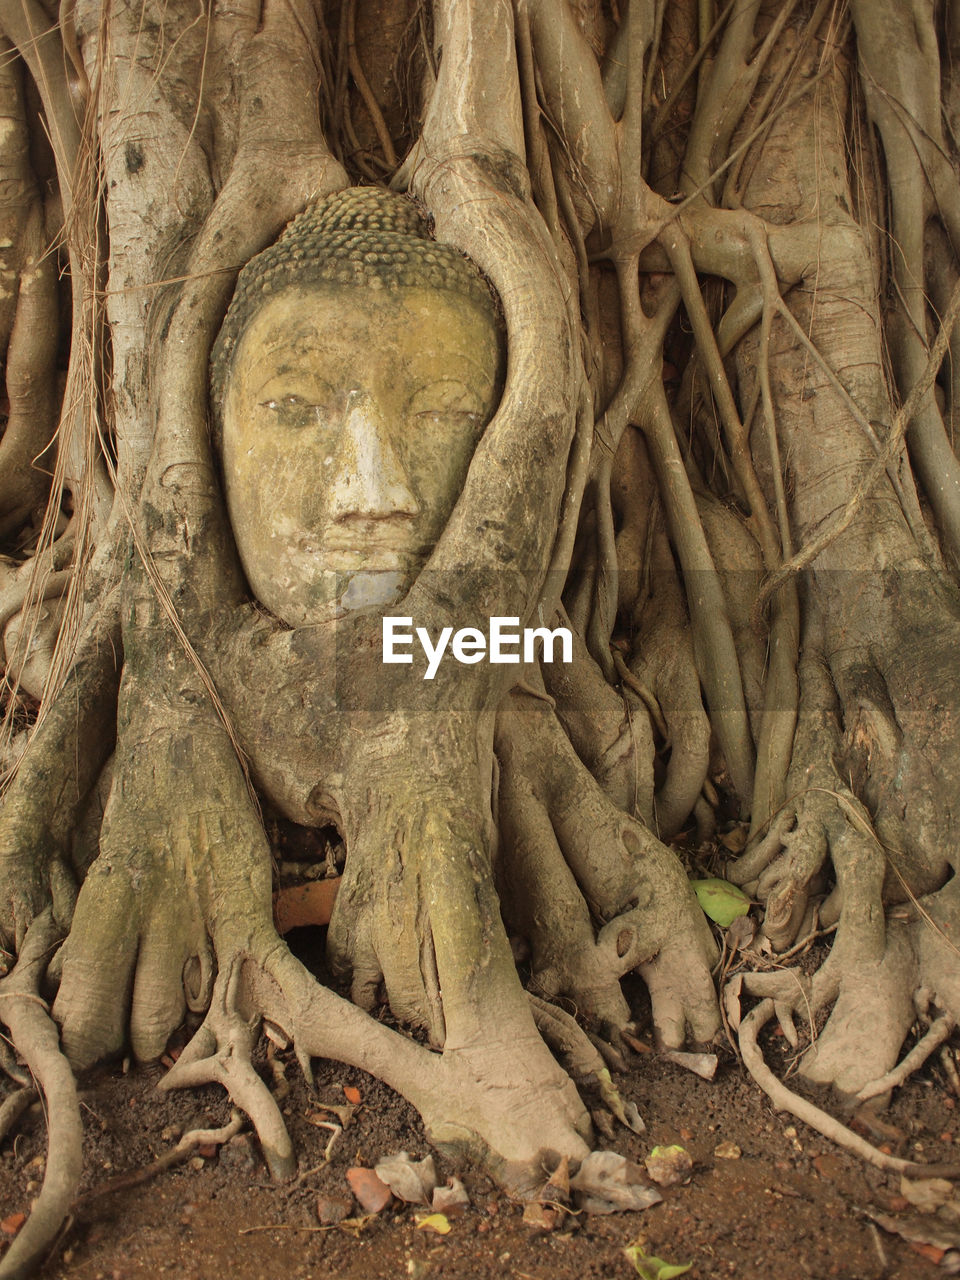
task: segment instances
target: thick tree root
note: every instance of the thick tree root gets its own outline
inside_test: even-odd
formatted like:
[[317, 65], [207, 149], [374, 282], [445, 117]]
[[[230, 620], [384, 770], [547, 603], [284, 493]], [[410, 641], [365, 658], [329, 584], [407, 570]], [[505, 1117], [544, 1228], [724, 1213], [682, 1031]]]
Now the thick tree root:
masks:
[[39, 979], [45, 967], [48, 955], [59, 934], [48, 908], [30, 925], [16, 967], [0, 985], [0, 1015], [44, 1095], [48, 1120], [48, 1148], [46, 1169], [41, 1190], [29, 1218], [0, 1263], [0, 1280], [26, 1280], [51, 1247], [73, 1202], [82, 1172], [82, 1127], [74, 1074], [60, 1050], [58, 1030], [38, 992]]
[[[288, 1178], [295, 1173], [291, 1148], [276, 1103], [250, 1063], [250, 1053], [261, 1018], [267, 1020], [290, 1041], [305, 1068], [313, 1057], [327, 1057], [365, 1069], [408, 1098], [422, 1114], [430, 1141], [454, 1155], [482, 1158], [500, 1182], [518, 1194], [532, 1194], [543, 1181], [543, 1167], [563, 1154], [576, 1161], [587, 1155], [588, 1118], [569, 1078], [551, 1059], [530, 1022], [530, 1044], [518, 1033], [502, 1035], [492, 1026], [486, 1043], [448, 1046], [442, 1054], [432, 1052], [387, 1027], [316, 982], [281, 942], [242, 947], [223, 967], [209, 1017], [160, 1086], [165, 1089], [214, 1082], [222, 1084], [255, 1126], [273, 1177]], [[590, 1067], [602, 1072], [604, 1063], [578, 1032], [578, 1049], [590, 1055]]]
[[759, 1032], [775, 1013], [775, 1001], [768, 997], [762, 1001], [743, 1018], [739, 1030], [739, 1046], [744, 1063], [753, 1078], [778, 1109], [787, 1111], [833, 1142], [882, 1170], [924, 1178], [935, 1177], [960, 1178], [960, 1164], [924, 1165], [889, 1155], [879, 1150], [818, 1107], [789, 1090], [766, 1065], [758, 1043]]
[[716, 1000], [709, 972], [716, 955], [712, 938], [677, 857], [639, 823], [615, 807], [577, 757], [547, 702], [514, 693], [497, 720], [496, 748], [500, 765], [499, 816], [504, 838], [502, 872], [504, 914], [531, 943], [536, 991], [549, 996], [563, 995], [615, 1045], [632, 1018], [618, 982], [625, 973], [638, 968], [650, 988], [658, 1037], [668, 1047], [681, 1048], [689, 1028], [695, 1040], [709, 1040], [718, 1028]]

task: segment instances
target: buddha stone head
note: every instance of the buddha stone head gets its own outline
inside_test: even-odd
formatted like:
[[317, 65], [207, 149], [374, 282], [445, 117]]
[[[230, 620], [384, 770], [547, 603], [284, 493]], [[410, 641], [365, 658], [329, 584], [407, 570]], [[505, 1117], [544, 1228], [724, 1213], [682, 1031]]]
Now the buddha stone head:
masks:
[[427, 560], [458, 498], [477, 442], [498, 403], [502, 378], [503, 340], [494, 297], [474, 266], [457, 251], [433, 241], [414, 201], [373, 188], [354, 188], [315, 203], [296, 218], [276, 242], [244, 268], [215, 348], [212, 366], [212, 395], [229, 513], [240, 556], [254, 596], [290, 626], [322, 622], [359, 609], [384, 609], [402, 598]]

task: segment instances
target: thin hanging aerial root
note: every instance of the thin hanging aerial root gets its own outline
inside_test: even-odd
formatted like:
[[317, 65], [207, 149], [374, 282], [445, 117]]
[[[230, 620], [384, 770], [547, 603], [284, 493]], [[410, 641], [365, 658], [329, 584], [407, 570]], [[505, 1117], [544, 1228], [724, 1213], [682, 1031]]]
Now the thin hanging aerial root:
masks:
[[911, 1074], [922, 1066], [926, 1061], [951, 1035], [956, 1025], [955, 1020], [948, 1015], [942, 1015], [932, 1023], [922, 1038], [897, 1066], [880, 1078], [865, 1085], [856, 1095], [857, 1102], [861, 1103], [885, 1093], [902, 1084]]
[[211, 1007], [205, 1022], [158, 1087], [164, 1091], [216, 1082], [226, 1090], [234, 1104], [248, 1116], [256, 1132], [271, 1178], [278, 1182], [289, 1181], [296, 1173], [296, 1162], [292, 1143], [278, 1105], [268, 1087], [253, 1067], [251, 1056], [259, 1035], [260, 1017], [247, 1021], [238, 1013], [236, 1000], [242, 966], [235, 962], [227, 979], [219, 979]]
[[44, 1096], [48, 1121], [48, 1144], [46, 1169], [41, 1189], [29, 1218], [0, 1263], [0, 1280], [26, 1280], [47, 1254], [56, 1239], [74, 1201], [82, 1172], [82, 1125], [75, 1081], [70, 1065], [60, 1049], [58, 1029], [38, 993], [39, 982], [52, 947], [60, 935], [49, 907], [30, 925], [16, 967], [0, 984], [0, 1016]]
[[919, 1178], [939, 1177], [960, 1179], [960, 1164], [924, 1165], [884, 1153], [814, 1104], [794, 1093], [779, 1080], [766, 1064], [758, 1044], [758, 1033], [774, 1014], [776, 1005], [771, 997], [758, 1003], [741, 1021], [739, 1029], [739, 1046], [743, 1062], [755, 1081], [779, 1110], [787, 1111], [832, 1142], [880, 1169]]

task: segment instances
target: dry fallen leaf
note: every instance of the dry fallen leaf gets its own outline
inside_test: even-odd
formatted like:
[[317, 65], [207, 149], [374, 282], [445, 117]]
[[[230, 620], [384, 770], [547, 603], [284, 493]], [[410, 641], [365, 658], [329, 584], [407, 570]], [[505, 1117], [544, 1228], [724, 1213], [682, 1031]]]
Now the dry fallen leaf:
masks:
[[585, 1158], [575, 1176], [570, 1179], [571, 1190], [575, 1190], [578, 1206], [586, 1212], [607, 1214], [621, 1210], [641, 1210], [661, 1201], [662, 1197], [656, 1189], [645, 1185], [642, 1172], [639, 1167], [629, 1162], [623, 1156], [611, 1151], [593, 1151]]
[[947, 1180], [938, 1178], [924, 1179], [909, 1179], [902, 1176], [900, 1183], [900, 1193], [909, 1203], [924, 1213], [932, 1213], [952, 1198], [954, 1190], [953, 1184]]
[[523, 1219], [524, 1225], [534, 1230], [545, 1233], [552, 1231], [558, 1225], [559, 1214], [557, 1210], [539, 1202], [529, 1202], [524, 1206]]
[[621, 1030], [620, 1034], [623, 1041], [632, 1049], [637, 1053], [648, 1054], [653, 1052], [652, 1047], [625, 1030]]
[[689, 1154], [681, 1145], [671, 1145], [669, 1146], [655, 1146], [644, 1162], [649, 1177], [660, 1186], [673, 1186], [689, 1181], [693, 1170], [693, 1161]]
[[691, 1052], [674, 1050], [666, 1050], [660, 1055], [665, 1059], [670, 1062], [692, 1072], [703, 1079], [710, 1080], [714, 1078], [718, 1065], [718, 1058], [715, 1054]]
[[932, 1245], [914, 1241], [908, 1242], [910, 1248], [930, 1262], [936, 1265], [941, 1263], [945, 1255], [946, 1251], [937, 1247]]
[[539, 1199], [543, 1202], [559, 1202], [568, 1203], [570, 1196], [569, 1158], [565, 1155], [560, 1161], [541, 1191]]
[[[343, 1129], [347, 1129], [351, 1123], [356, 1109], [355, 1105], [347, 1105], [341, 1106], [324, 1103], [315, 1103], [320, 1112], [334, 1115]], [[308, 1113], [304, 1118], [310, 1123], [316, 1126], [323, 1126], [327, 1123], [322, 1115], [314, 1113]]]
[[720, 836], [719, 841], [721, 845], [730, 852], [740, 854], [746, 846], [748, 835], [748, 826], [744, 824], [737, 824], [728, 832]]
[[936, 1218], [915, 1216], [895, 1217], [865, 1208], [861, 1211], [885, 1230], [911, 1243], [930, 1246], [945, 1253], [954, 1250], [960, 1250], [960, 1232], [951, 1229], [938, 1222]]
[[15, 1212], [4, 1218], [0, 1223], [0, 1232], [7, 1236], [15, 1236], [26, 1221], [27, 1214], [20, 1212]]
[[412, 1204], [429, 1204], [437, 1182], [437, 1177], [433, 1157], [429, 1155], [420, 1161], [413, 1161], [405, 1150], [379, 1160], [375, 1167], [376, 1174], [390, 1189], [397, 1198]]
[[430, 1231], [440, 1235], [447, 1235], [451, 1230], [451, 1225], [445, 1215], [441, 1213], [433, 1213], [425, 1216], [417, 1216], [416, 1224], [418, 1229]]
[[359, 1089], [351, 1085], [343, 1085], [342, 1088], [347, 1101], [355, 1106], [360, 1105], [362, 1100], [362, 1096]]
[[451, 1177], [445, 1186], [434, 1188], [431, 1207], [436, 1212], [444, 1213], [450, 1216], [462, 1213], [470, 1204], [469, 1197], [462, 1183], [455, 1177]]
[[392, 1197], [390, 1189], [377, 1175], [374, 1170], [362, 1167], [353, 1167], [347, 1170], [346, 1177], [355, 1197], [363, 1209], [370, 1214], [379, 1213], [390, 1201]]

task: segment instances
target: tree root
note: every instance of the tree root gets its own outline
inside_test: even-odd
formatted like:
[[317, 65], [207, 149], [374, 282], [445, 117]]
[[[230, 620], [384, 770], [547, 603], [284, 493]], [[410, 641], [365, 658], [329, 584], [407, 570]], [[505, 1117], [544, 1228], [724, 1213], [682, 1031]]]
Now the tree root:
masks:
[[828, 1139], [879, 1169], [921, 1178], [939, 1177], [960, 1179], [960, 1164], [924, 1165], [889, 1155], [879, 1150], [817, 1106], [794, 1093], [779, 1080], [765, 1063], [758, 1042], [759, 1032], [775, 1013], [775, 1001], [768, 997], [755, 1006], [739, 1024], [739, 1045], [744, 1064], [755, 1081], [779, 1110], [785, 1110]]
[[159, 1087], [164, 1091], [216, 1082], [224, 1087], [235, 1104], [243, 1110], [254, 1125], [270, 1175], [277, 1182], [289, 1181], [296, 1173], [296, 1161], [291, 1141], [279, 1107], [266, 1085], [253, 1068], [251, 1054], [258, 1037], [260, 1018], [244, 1019], [237, 1010], [237, 998], [242, 969], [240, 963], [235, 963], [231, 971], [218, 979], [210, 1011], [203, 1024]]
[[956, 1024], [953, 1018], [943, 1014], [930, 1026], [921, 1040], [894, 1069], [878, 1079], [867, 1084], [856, 1094], [856, 1101], [863, 1102], [883, 1094], [902, 1084], [915, 1071], [919, 1069], [930, 1056], [951, 1034]]
[[27, 1222], [0, 1262], [0, 1280], [25, 1280], [43, 1258], [56, 1237], [74, 1199], [82, 1171], [82, 1125], [74, 1075], [60, 1048], [56, 1025], [36, 992], [50, 948], [59, 935], [49, 908], [30, 926], [16, 967], [0, 985], [0, 1013], [45, 1098], [48, 1121], [48, 1148], [46, 1169], [41, 1190]]
[[75, 1203], [74, 1208], [80, 1209], [103, 1197], [141, 1185], [189, 1158], [198, 1147], [204, 1145], [224, 1145], [243, 1129], [243, 1117], [235, 1109], [228, 1124], [215, 1129], [196, 1129], [184, 1134], [173, 1148], [143, 1168], [122, 1174], [84, 1193]]
[[29, 1074], [17, 1062], [8, 1040], [0, 1035], [0, 1069], [18, 1085], [26, 1087], [31, 1085]]
[[0, 1106], [0, 1144], [13, 1128], [20, 1117], [37, 1098], [36, 1090], [31, 1086], [25, 1086], [16, 1090], [8, 1096]]

